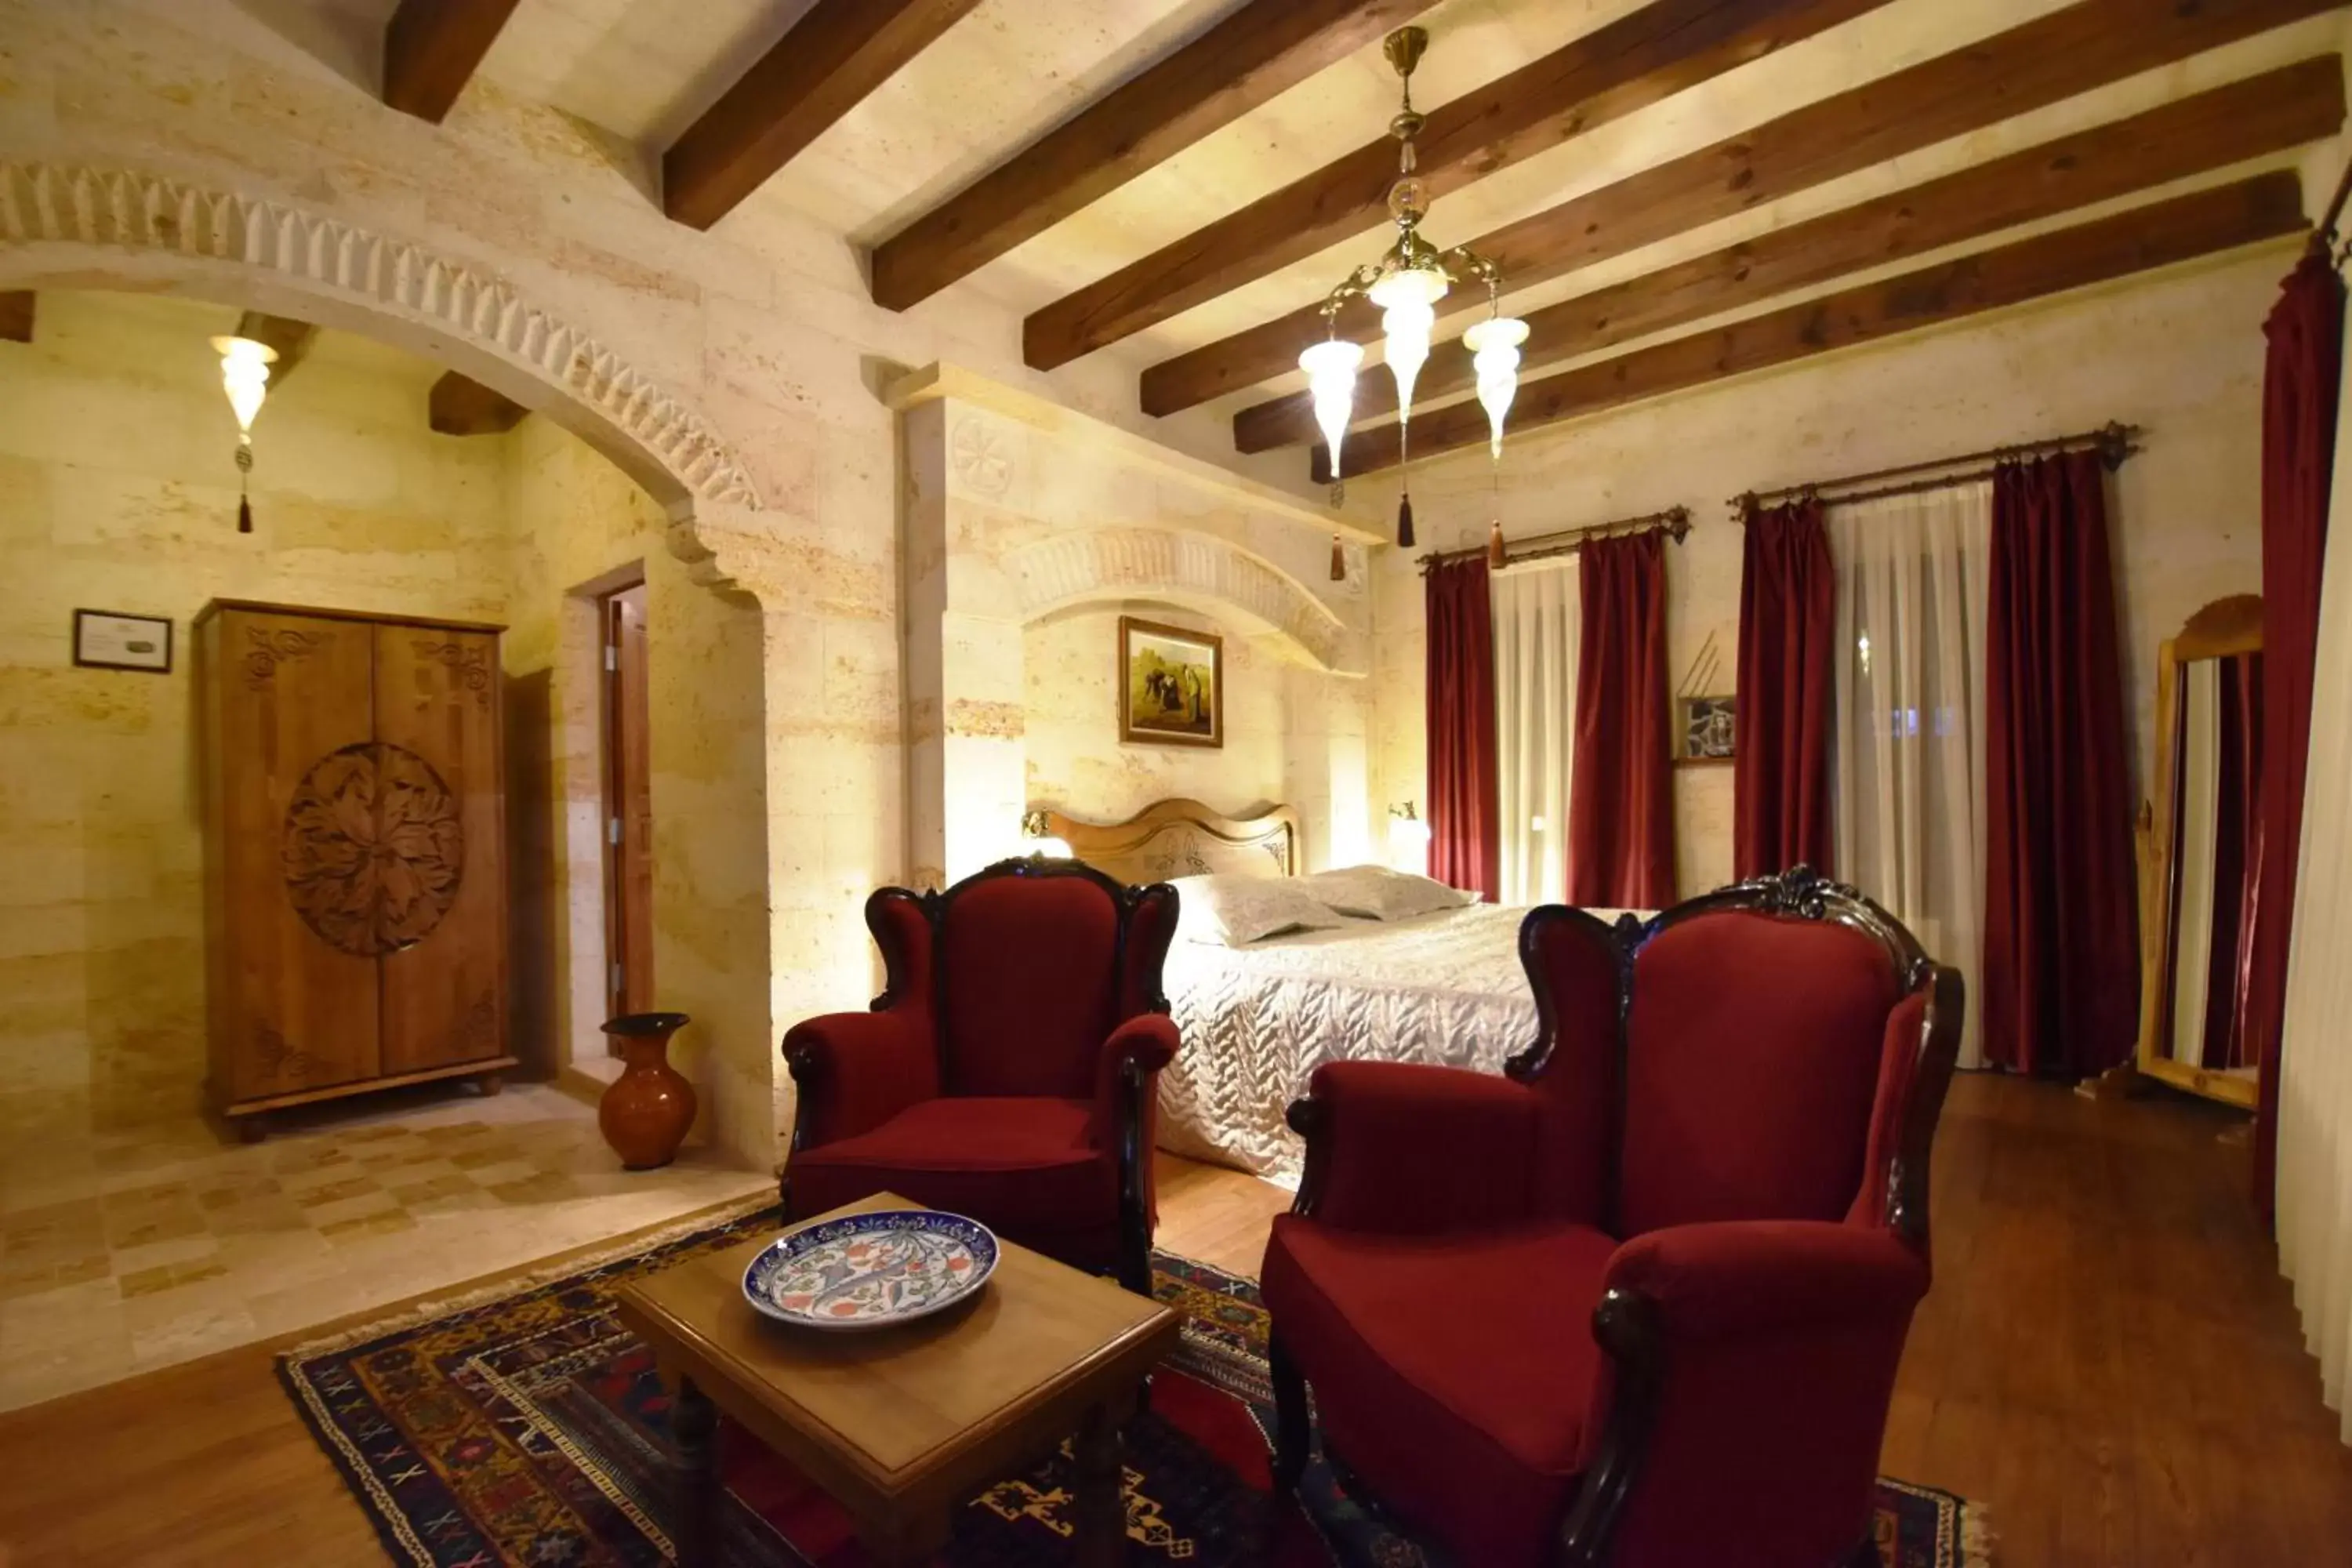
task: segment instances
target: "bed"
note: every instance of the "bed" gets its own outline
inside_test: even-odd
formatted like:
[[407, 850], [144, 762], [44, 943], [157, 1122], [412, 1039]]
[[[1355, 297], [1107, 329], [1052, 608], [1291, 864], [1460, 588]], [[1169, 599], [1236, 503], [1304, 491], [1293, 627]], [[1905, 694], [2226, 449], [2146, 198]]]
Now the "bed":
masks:
[[[1176, 941], [1165, 963], [1165, 987], [1184, 1046], [1160, 1079], [1160, 1147], [1295, 1185], [1302, 1148], [1282, 1118], [1318, 1064], [1344, 1058], [1444, 1065], [1493, 1072], [1535, 1037], [1535, 1006], [1516, 952], [1520, 908], [1475, 904], [1413, 918], [1273, 937], [1237, 949]], [[1123, 881], [1142, 883], [1213, 872], [1281, 878], [1301, 871], [1300, 818], [1286, 805], [1233, 819], [1192, 800], [1168, 800], [1118, 824], [1087, 823], [1052, 810], [1042, 812], [1044, 830], [1068, 844], [1073, 856]]]

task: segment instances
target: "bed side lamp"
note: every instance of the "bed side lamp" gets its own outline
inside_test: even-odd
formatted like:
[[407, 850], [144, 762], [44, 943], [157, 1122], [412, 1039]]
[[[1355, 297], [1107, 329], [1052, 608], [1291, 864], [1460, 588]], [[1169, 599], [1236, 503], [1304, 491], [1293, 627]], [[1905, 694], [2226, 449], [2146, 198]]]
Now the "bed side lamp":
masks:
[[1388, 848], [1391, 868], [1418, 875], [1425, 873], [1428, 846], [1433, 836], [1428, 824], [1419, 816], [1415, 801], [1408, 800], [1391, 805], [1389, 815]]

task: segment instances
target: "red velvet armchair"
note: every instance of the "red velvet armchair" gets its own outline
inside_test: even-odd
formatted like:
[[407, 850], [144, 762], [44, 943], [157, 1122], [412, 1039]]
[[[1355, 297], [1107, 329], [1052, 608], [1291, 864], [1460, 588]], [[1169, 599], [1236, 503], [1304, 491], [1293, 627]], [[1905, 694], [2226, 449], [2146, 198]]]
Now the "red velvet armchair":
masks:
[[886, 888], [868, 899], [865, 918], [886, 963], [887, 988], [869, 1012], [812, 1018], [789, 1030], [782, 1046], [799, 1099], [782, 1188], [787, 1215], [808, 1216], [883, 1191], [979, 1219], [1009, 1238], [1149, 1295], [1156, 1076], [1180, 1045], [1161, 989], [1161, 967], [1176, 921], [1177, 893], [1163, 884], [1132, 889], [1075, 860], [1011, 859], [936, 893]]
[[1308, 1149], [1297, 1205], [1275, 1223], [1263, 1269], [1277, 1404], [1276, 1481], [1295, 1486], [1309, 1445], [1308, 1384], [1326, 1453], [1386, 1509], [1479, 1566], [1614, 1563], [1632, 1568], [1812, 1568], [1878, 1563], [1870, 1532], [1878, 1449], [1911, 1312], [1929, 1285], [1927, 1184], [1929, 1147], [1953, 1063], [1964, 998], [1957, 973], [1932, 963], [1893, 917], [1853, 892], [1801, 869], [1720, 890], [1640, 924], [1554, 906], [1531, 911], [1519, 936], [1541, 1031], [1502, 1077], [1400, 1064], [1327, 1064], [1290, 1113]]

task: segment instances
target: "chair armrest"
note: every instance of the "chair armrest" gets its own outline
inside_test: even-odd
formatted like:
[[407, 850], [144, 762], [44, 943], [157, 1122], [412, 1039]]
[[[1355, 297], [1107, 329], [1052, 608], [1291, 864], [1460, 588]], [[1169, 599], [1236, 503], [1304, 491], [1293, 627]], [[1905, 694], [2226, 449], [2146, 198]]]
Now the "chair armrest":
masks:
[[867, 1132], [914, 1103], [938, 1097], [939, 1062], [929, 1029], [914, 1011], [891, 1008], [873, 1012], [828, 1015], [799, 1023], [786, 1034], [782, 1047], [798, 1094], [793, 1147], [797, 1152]]
[[1672, 1338], [1713, 1338], [1774, 1331], [1784, 1328], [1907, 1315], [1927, 1289], [1930, 1271], [1925, 1259], [1880, 1226], [1814, 1221], [1738, 1221], [1666, 1227], [1626, 1241], [1612, 1256], [1605, 1279], [1606, 1287], [1639, 1294], [1657, 1307], [1661, 1329]]
[[1289, 1124], [1307, 1140], [1306, 1168], [1294, 1212], [1334, 1227], [1396, 1234], [1424, 1234], [1471, 1229], [1524, 1219], [1531, 1203], [1538, 1107], [1533, 1091], [1507, 1079], [1459, 1069], [1399, 1063], [1338, 1062], [1316, 1069], [1307, 1098], [1292, 1103]]
[[1559, 1561], [1574, 1563], [1613, 1562], [1842, 1562], [1869, 1527], [1875, 1469], [1908, 1321], [1930, 1279], [1927, 1261], [1884, 1226], [1811, 1221], [1748, 1221], [1668, 1227], [1628, 1240], [1612, 1256], [1591, 1331], [1606, 1354], [1584, 1428], [1597, 1439], [1586, 1458], [1584, 1479], [1562, 1523]]
[[[1115, 1147], [1126, 1117], [1122, 1081], [1130, 1067], [1141, 1074], [1144, 1091], [1139, 1110], [1147, 1112], [1155, 1102], [1152, 1078], [1171, 1060], [1181, 1043], [1176, 1022], [1166, 1014], [1146, 1013], [1129, 1017], [1107, 1037], [1097, 1063], [1093, 1134], [1098, 1147]], [[1146, 1143], [1143, 1152], [1148, 1158], [1150, 1146]]]

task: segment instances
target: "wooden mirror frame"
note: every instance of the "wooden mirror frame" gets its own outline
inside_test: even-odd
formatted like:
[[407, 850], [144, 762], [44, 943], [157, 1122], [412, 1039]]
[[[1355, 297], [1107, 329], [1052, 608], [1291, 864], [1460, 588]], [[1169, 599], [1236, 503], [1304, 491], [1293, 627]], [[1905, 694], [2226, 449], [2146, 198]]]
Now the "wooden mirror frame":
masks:
[[2182, 667], [2189, 662], [2261, 652], [2263, 646], [2263, 605], [2260, 595], [2239, 595], [2215, 600], [2191, 615], [2176, 636], [2159, 645], [2152, 805], [2144, 805], [2137, 828], [2142, 961], [2140, 1026], [2135, 1064], [2137, 1074], [2188, 1092], [2252, 1110], [2259, 1098], [2259, 1079], [2182, 1063], [2163, 1052], [2170, 1015], [2175, 945], [2172, 933], [2182, 696]]

